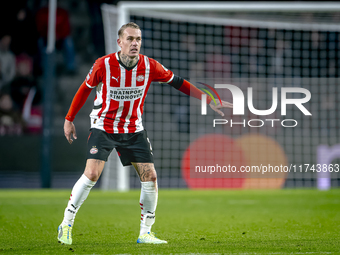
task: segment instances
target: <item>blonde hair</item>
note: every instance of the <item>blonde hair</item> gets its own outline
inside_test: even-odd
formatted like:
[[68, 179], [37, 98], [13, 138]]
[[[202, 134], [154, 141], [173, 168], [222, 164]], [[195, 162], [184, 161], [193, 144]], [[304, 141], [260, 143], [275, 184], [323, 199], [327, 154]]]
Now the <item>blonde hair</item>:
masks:
[[130, 22], [128, 23], [123, 25], [118, 31], [118, 36], [121, 37], [122, 37], [125, 30], [125, 29], [129, 27], [132, 28], [141, 30], [139, 26], [135, 23], [134, 22]]

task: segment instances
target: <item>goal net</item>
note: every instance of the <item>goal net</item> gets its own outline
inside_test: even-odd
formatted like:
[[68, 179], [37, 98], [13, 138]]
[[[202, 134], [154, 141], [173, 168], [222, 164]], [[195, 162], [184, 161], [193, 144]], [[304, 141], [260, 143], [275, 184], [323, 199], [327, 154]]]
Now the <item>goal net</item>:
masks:
[[[206, 84], [215, 89], [222, 99], [234, 103], [234, 109], [225, 109], [223, 118], [216, 114], [208, 106], [207, 115], [202, 115], [203, 106], [199, 100], [187, 96], [165, 84], [154, 83], [150, 88], [145, 104], [143, 120], [153, 147], [159, 186], [164, 188], [269, 188], [292, 187], [318, 187], [322, 189], [339, 186], [340, 142], [340, 113], [337, 109], [340, 102], [339, 93], [340, 3], [330, 3], [223, 3], [201, 2], [197, 3], [169, 2], [164, 3], [148, 2], [122, 2], [118, 6], [102, 5], [106, 49], [107, 53], [118, 51], [116, 40], [119, 27], [126, 22], [133, 21], [141, 27], [143, 40], [141, 53], [155, 59], [179, 76], [188, 80], [201, 89], [212, 94], [218, 102], [217, 96]], [[121, 169], [122, 181], [132, 188], [139, 186], [139, 180], [134, 171]], [[216, 88], [216, 84], [233, 85], [244, 95], [243, 107], [229, 88]], [[243, 109], [243, 114], [235, 114], [236, 109]], [[113, 164], [120, 169], [120, 162]]]

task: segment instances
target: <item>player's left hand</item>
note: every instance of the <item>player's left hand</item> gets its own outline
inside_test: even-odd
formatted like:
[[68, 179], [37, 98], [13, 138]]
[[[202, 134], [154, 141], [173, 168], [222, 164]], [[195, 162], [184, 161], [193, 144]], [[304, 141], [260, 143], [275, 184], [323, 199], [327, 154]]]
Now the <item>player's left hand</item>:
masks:
[[230, 103], [226, 101], [223, 101], [222, 99], [222, 106], [221, 104], [218, 100], [217, 102], [217, 106], [212, 100], [209, 105], [211, 108], [213, 110], [222, 116], [224, 116], [224, 113], [220, 110], [218, 109], [225, 108], [233, 108], [233, 105]]

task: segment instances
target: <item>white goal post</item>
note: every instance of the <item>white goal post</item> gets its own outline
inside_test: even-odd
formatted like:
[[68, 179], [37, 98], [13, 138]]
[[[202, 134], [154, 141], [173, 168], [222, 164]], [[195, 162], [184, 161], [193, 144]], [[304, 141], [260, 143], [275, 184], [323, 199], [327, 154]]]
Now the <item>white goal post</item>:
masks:
[[[105, 4], [101, 6], [103, 18], [106, 54], [112, 53], [118, 50], [117, 42], [118, 37], [117, 33], [119, 28], [124, 24], [129, 22], [132, 15], [162, 19], [173, 20], [179, 22], [192, 22], [206, 24], [211, 24], [268, 28], [299, 30], [311, 30], [316, 29], [319, 31], [340, 31], [340, 27], [338, 21], [330, 22], [321, 16], [312, 21], [304, 21], [294, 16], [297, 13], [333, 13], [340, 12], [340, 3], [336, 2], [235, 2], [185, 2], [181, 1], [157, 2], [149, 2], [145, 1], [133, 2], [128, 2], [122, 1], [117, 4], [117, 6]], [[110, 157], [109, 161], [103, 174], [104, 176], [112, 171], [118, 170], [115, 174], [117, 185], [112, 185], [120, 191], [125, 191], [129, 190], [129, 171], [126, 171], [117, 157]], [[266, 17], [261, 18], [250, 15], [246, 17], [228, 14], [232, 14], [243, 13], [259, 13], [270, 14]], [[289, 14], [287, 18], [272, 18], [277, 13]], [[104, 189], [108, 189], [110, 185], [106, 182]], [[324, 174], [321, 178], [328, 178]]]

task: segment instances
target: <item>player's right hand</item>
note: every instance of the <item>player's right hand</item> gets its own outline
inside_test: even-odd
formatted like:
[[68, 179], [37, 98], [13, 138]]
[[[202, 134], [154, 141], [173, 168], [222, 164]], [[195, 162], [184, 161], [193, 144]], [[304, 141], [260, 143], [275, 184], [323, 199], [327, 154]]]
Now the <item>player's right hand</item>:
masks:
[[73, 122], [71, 122], [65, 119], [64, 126], [64, 134], [67, 140], [71, 145], [73, 141], [72, 137], [72, 135], [74, 139], [77, 139], [76, 130], [74, 125]]
[[219, 109], [226, 108], [233, 108], [233, 104], [226, 101], [221, 100], [222, 104], [218, 101], [217, 100], [217, 104], [216, 107], [213, 101], [211, 101], [209, 105], [212, 109], [213, 110], [222, 116], [224, 116], [224, 113]]

